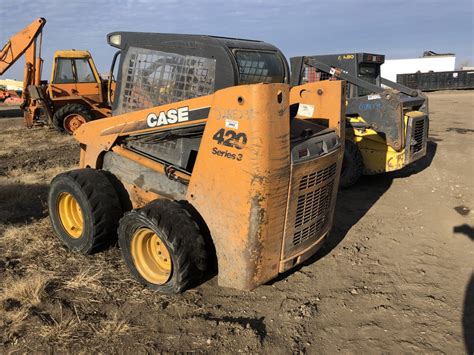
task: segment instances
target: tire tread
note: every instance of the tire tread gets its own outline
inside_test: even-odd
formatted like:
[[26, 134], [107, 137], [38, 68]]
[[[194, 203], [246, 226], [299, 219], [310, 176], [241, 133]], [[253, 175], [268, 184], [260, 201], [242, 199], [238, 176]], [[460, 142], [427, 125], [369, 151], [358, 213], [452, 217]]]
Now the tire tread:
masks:
[[[80, 251], [85, 254], [91, 254], [101, 249], [115, 240], [119, 220], [122, 214], [122, 209], [117, 194], [105, 175], [104, 171], [86, 168], [88, 169], [79, 169], [63, 173], [56, 176], [51, 183], [52, 187], [59, 181], [68, 185], [72, 185], [76, 184], [83, 192], [91, 208], [93, 235], [88, 237], [88, 242]], [[51, 201], [50, 204], [50, 213], [55, 211], [51, 211]]]
[[[136, 278], [141, 282], [153, 289], [166, 293], [179, 293], [200, 282], [202, 279], [207, 268], [207, 252], [205, 248], [204, 238], [196, 223], [182, 206], [175, 201], [163, 200], [156, 200], [138, 210], [134, 210], [126, 213], [120, 221], [119, 230], [119, 243], [123, 254], [128, 266]], [[145, 219], [150, 222], [153, 226], [160, 227], [166, 234], [169, 250], [172, 255], [174, 271], [171, 280], [163, 285], [155, 285], [147, 282], [139, 276], [135, 268], [127, 247], [131, 237], [129, 227], [138, 220]]]

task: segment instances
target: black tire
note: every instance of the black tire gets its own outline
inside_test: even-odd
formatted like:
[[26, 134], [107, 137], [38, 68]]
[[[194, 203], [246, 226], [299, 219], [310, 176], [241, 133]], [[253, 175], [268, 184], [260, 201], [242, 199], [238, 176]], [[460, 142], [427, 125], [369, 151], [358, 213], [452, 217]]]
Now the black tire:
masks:
[[[197, 224], [192, 218], [189, 212], [174, 201], [160, 199], [152, 202], [140, 209], [129, 212], [120, 220], [118, 241], [126, 264], [134, 278], [151, 289], [165, 293], [178, 293], [196, 285], [203, 279], [208, 268], [208, 255], [205, 245], [205, 240]], [[164, 243], [171, 258], [171, 269], [169, 277], [165, 282], [160, 284], [151, 282], [142, 275], [137, 268], [132, 251], [132, 241], [138, 231], [143, 228], [151, 230]]]
[[79, 104], [66, 104], [55, 112], [52, 119], [52, 122], [55, 129], [60, 132], [70, 134], [65, 129], [64, 124], [64, 120], [68, 115], [75, 114], [79, 114], [88, 122], [94, 119], [94, 116], [90, 109], [89, 109], [83, 105]]
[[[49, 214], [54, 231], [69, 249], [86, 254], [90, 254], [100, 250], [116, 241], [118, 223], [123, 213], [117, 193], [107, 177], [106, 172], [93, 169], [79, 169], [60, 174], [52, 180], [49, 192], [48, 201]], [[61, 218], [59, 205], [62, 198], [69, 195], [73, 197], [79, 206], [82, 216], [82, 233], [78, 236], [73, 236], [66, 229]]]
[[360, 178], [362, 174], [363, 170], [363, 161], [361, 153], [356, 144], [350, 140], [346, 140], [345, 143], [344, 154], [342, 166], [339, 186], [342, 188], [347, 188], [355, 184]]

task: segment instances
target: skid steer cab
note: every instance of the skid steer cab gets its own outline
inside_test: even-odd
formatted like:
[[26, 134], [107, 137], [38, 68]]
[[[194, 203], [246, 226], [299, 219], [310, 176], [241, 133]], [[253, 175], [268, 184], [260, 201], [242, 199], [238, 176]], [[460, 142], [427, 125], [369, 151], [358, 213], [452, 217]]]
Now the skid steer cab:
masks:
[[343, 154], [344, 116], [344, 81], [310, 83], [290, 88], [287, 60], [277, 48], [265, 42], [208, 36], [146, 33], [116, 32], [108, 36], [109, 43], [120, 50], [114, 61], [118, 63], [116, 91], [113, 104], [113, 116], [82, 125], [74, 135], [81, 145], [80, 168], [57, 176], [52, 182], [49, 194], [49, 213], [55, 233], [71, 249], [88, 255], [118, 241], [126, 264], [137, 280], [152, 289], [168, 293], [181, 291], [198, 284], [216, 268], [219, 285], [245, 290], [250, 290], [303, 262], [321, 247], [331, 227]]
[[384, 55], [365, 53], [322, 55], [291, 58], [292, 76], [292, 85], [325, 80], [343, 80], [347, 82], [346, 134], [345, 155], [341, 177], [341, 187], [347, 187], [355, 184], [362, 174], [375, 174], [399, 170], [426, 155], [429, 124], [427, 97], [420, 91], [414, 90], [381, 77], [380, 68], [384, 61]]

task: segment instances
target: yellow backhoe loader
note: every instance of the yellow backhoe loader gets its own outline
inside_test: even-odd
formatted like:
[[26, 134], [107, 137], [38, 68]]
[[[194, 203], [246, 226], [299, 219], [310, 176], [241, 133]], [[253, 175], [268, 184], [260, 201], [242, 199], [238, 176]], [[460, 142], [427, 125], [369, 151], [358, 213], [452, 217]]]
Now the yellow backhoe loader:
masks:
[[64, 50], [55, 52], [54, 56], [50, 82], [41, 81], [41, 76], [43, 65], [41, 54], [42, 30], [47, 21], [43, 18], [39, 18], [9, 39], [0, 52], [0, 75], [4, 74], [18, 59], [24, 56], [25, 60], [22, 98], [23, 102], [21, 106], [24, 111], [25, 124], [28, 128], [38, 125], [50, 124], [60, 131], [72, 134], [81, 124], [99, 118], [110, 116], [111, 112], [107, 94], [111, 84], [100, 77], [90, 53], [82, 50]]

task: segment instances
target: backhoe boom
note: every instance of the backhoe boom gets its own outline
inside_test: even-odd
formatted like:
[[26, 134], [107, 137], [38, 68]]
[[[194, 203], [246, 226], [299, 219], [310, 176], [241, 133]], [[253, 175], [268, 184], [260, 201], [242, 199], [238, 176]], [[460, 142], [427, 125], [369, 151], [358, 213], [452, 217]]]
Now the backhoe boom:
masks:
[[38, 18], [25, 28], [10, 38], [9, 40], [4, 46], [0, 52], [0, 75], [3, 75], [30, 47], [42, 33], [42, 29], [46, 22], [45, 18]]

